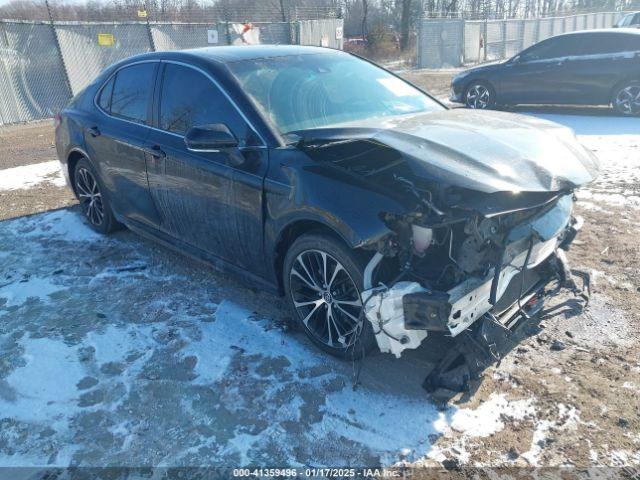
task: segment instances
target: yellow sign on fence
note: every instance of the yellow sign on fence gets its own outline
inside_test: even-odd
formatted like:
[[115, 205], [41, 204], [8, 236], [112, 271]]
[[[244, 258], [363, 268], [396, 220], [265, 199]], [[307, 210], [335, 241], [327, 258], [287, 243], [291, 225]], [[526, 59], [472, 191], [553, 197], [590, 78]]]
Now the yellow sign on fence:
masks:
[[115, 39], [113, 35], [104, 33], [99, 33], [98, 36], [98, 44], [101, 46], [113, 46], [115, 43]]
[[138, 13], [138, 17], [142, 18], [146, 18], [148, 15], [147, 11], [145, 10], [138, 10], [137, 15]]

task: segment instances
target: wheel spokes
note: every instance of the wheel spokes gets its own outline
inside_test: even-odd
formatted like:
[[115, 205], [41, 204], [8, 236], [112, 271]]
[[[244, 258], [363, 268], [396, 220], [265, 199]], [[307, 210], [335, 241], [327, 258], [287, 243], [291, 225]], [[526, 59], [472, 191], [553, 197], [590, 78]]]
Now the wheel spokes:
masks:
[[76, 186], [76, 190], [84, 212], [89, 222], [96, 226], [102, 225], [104, 217], [104, 208], [101, 195], [98, 184], [92, 174], [86, 168], [81, 168], [77, 171]]
[[311, 335], [326, 345], [333, 348], [348, 348], [356, 339], [355, 334], [359, 329], [361, 305], [359, 290], [343, 265], [328, 253], [318, 250], [310, 250], [299, 254], [290, 270], [290, 289], [291, 299], [300, 319]]

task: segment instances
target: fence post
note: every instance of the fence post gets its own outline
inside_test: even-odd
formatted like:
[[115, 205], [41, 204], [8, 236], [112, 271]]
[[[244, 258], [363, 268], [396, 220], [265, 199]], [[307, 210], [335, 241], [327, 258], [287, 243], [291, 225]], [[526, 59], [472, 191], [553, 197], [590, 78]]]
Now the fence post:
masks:
[[503, 20], [502, 25], [502, 58], [506, 58], [507, 56], [507, 20]]
[[486, 15], [485, 16], [485, 21], [483, 25], [483, 34], [484, 38], [483, 47], [484, 45], [483, 52], [483, 62], [487, 62], [488, 38], [488, 19]]
[[147, 0], [144, 1], [144, 6], [146, 14], [146, 24], [149, 42], [150, 47], [152, 52], [156, 51], [155, 43], [153, 37], [149, 19], [149, 15], [148, 2]]
[[50, 6], [49, 1], [45, 0], [45, 3], [50, 24], [54, 38], [55, 45], [64, 71], [65, 82], [69, 91], [69, 98], [72, 98], [74, 93], [71, 84], [67, 67], [64, 58], [62, 51], [60, 42], [58, 37], [58, 33], [54, 23], [53, 17]]
[[[5, 121], [3, 117], [3, 106], [7, 105], [8, 102], [3, 101], [2, 95], [0, 95], [0, 126], [5, 124]], [[4, 28], [4, 22], [0, 19], [0, 26], [2, 35], [0, 38], [0, 40], [3, 40], [8, 48], [8, 42], [6, 38], [6, 32]], [[8, 78], [6, 71], [4, 60], [0, 56], [0, 64], [5, 72], [5, 76]], [[4, 89], [0, 90], [0, 94], [6, 90]], [[0, 45], [2, 45], [2, 41], [0, 41]], [[7, 101], [10, 99], [6, 98]], [[6, 123], [9, 124], [8, 120]]]

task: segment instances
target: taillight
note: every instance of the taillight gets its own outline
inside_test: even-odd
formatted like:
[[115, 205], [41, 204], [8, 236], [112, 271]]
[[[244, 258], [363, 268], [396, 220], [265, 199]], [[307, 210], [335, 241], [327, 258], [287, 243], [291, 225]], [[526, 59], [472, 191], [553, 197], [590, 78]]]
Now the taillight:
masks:
[[61, 123], [61, 116], [59, 112], [54, 115], [54, 125], [56, 129]]

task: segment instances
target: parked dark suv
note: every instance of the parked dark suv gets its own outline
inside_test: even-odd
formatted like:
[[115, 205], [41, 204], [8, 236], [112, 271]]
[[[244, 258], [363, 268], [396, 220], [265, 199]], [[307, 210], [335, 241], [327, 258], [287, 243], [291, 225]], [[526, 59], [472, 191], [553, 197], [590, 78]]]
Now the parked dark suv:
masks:
[[525, 50], [505, 62], [482, 66], [468, 70], [453, 78], [451, 101], [462, 103], [471, 108], [486, 109], [497, 105], [536, 104], [611, 105], [622, 115], [640, 115], [640, 29], [604, 29], [569, 33], [547, 39]]

